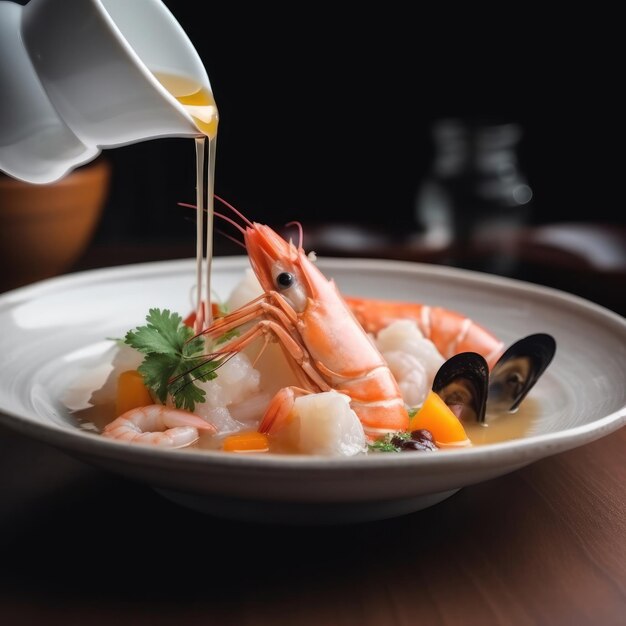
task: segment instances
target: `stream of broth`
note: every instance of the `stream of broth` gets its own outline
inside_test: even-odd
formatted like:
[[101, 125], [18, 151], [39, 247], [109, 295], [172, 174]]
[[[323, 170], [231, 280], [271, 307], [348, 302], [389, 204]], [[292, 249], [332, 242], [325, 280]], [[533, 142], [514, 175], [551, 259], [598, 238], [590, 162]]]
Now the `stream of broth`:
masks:
[[182, 105], [192, 118], [201, 135], [195, 138], [196, 168], [196, 318], [195, 332], [199, 332], [211, 324], [211, 273], [213, 249], [214, 193], [216, 149], [219, 117], [217, 107], [212, 93], [195, 81], [185, 77], [160, 72], [153, 75], [169, 93]]

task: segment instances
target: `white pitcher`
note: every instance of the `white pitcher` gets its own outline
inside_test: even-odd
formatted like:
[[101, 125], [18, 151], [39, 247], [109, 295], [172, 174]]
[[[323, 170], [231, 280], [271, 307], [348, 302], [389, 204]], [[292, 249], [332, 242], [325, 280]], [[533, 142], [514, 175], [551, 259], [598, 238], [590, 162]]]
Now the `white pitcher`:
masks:
[[198, 136], [202, 134], [191, 115], [157, 79], [154, 74], [181, 76], [204, 91], [212, 92], [206, 70], [193, 45], [167, 7], [159, 0], [31, 0], [24, 6], [0, 0], [0, 170], [16, 178], [33, 183], [53, 183], [76, 167], [92, 160], [104, 149], [162, 137]]

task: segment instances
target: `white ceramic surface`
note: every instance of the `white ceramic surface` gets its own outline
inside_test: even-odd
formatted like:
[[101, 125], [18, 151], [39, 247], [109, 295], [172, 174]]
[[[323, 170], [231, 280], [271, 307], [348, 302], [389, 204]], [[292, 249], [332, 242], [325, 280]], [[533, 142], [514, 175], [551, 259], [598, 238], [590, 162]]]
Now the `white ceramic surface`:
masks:
[[[539, 409], [531, 430], [521, 439], [471, 448], [425, 453], [382, 454], [351, 458], [263, 455], [237, 455], [196, 450], [165, 450], [120, 443], [81, 429], [62, 399], [85, 373], [100, 368], [113, 348], [110, 337], [119, 337], [144, 321], [149, 307], [166, 307], [184, 314], [191, 309], [191, 295], [195, 277], [193, 260], [153, 263], [87, 272], [45, 281], [0, 296], [0, 420], [11, 428], [45, 442], [91, 464], [148, 484], [165, 496], [185, 506], [216, 515], [261, 522], [336, 523], [376, 520], [415, 511], [440, 501], [465, 486], [500, 476], [537, 460], [591, 442], [626, 424], [626, 319], [603, 308], [563, 292], [489, 275], [437, 266], [389, 261], [321, 258], [317, 264], [346, 294], [419, 301], [461, 311], [496, 332], [507, 344], [536, 331], [553, 334], [558, 346], [554, 361], [531, 392]], [[240, 279], [249, 261], [244, 257], [215, 258], [213, 287], [224, 298]]]
[[8, 174], [31, 183], [50, 183], [62, 177], [70, 170], [94, 158], [103, 149], [166, 136], [197, 136], [199, 132], [190, 115], [156, 79], [152, 71], [185, 76], [211, 92], [211, 87], [205, 68], [190, 40], [167, 7], [159, 0], [31, 0], [23, 7], [12, 2], [0, 2], [0, 168]]

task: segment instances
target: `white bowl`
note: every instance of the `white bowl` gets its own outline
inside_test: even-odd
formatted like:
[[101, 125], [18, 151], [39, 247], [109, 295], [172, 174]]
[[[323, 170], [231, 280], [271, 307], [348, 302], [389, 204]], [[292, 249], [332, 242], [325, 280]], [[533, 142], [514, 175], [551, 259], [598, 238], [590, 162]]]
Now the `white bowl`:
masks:
[[[463, 487], [497, 477], [546, 457], [580, 446], [618, 430], [626, 421], [626, 320], [611, 311], [564, 292], [486, 274], [431, 265], [381, 260], [320, 258], [318, 265], [346, 294], [424, 302], [460, 311], [499, 335], [507, 344], [533, 332], [549, 332], [557, 341], [556, 357], [530, 394], [538, 409], [531, 429], [522, 438], [472, 448], [426, 453], [381, 454], [349, 458], [267, 455], [234, 455], [217, 451], [157, 449], [117, 442], [80, 428], [64, 401], [67, 392], [85, 372], [101, 370], [113, 346], [110, 340], [143, 323], [149, 307], [169, 308], [183, 315], [190, 311], [195, 276], [193, 259], [135, 265], [85, 272], [45, 281], [0, 295], [0, 352], [2, 359], [0, 382], [0, 419], [4, 425], [58, 448], [86, 462], [146, 483], [174, 502], [214, 515], [260, 522], [313, 523], [345, 523], [381, 519], [416, 511], [441, 501]], [[249, 266], [247, 257], [226, 257], [213, 260], [213, 288], [225, 298]]]

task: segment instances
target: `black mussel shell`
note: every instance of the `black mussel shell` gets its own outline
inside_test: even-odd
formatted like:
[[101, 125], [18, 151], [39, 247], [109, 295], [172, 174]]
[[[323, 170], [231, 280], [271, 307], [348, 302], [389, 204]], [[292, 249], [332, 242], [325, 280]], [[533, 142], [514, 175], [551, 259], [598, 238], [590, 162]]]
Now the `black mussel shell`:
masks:
[[489, 373], [488, 365], [484, 357], [474, 352], [464, 352], [453, 356], [442, 364], [434, 378], [432, 390], [439, 395], [461, 421], [476, 421], [483, 423], [485, 419]]
[[556, 341], [551, 335], [544, 333], [537, 333], [526, 337], [512, 344], [503, 354], [492, 369], [489, 379], [488, 396], [489, 408], [515, 411], [553, 359], [556, 349]]

